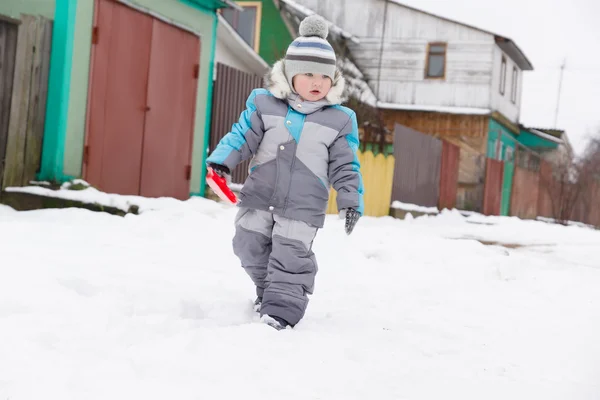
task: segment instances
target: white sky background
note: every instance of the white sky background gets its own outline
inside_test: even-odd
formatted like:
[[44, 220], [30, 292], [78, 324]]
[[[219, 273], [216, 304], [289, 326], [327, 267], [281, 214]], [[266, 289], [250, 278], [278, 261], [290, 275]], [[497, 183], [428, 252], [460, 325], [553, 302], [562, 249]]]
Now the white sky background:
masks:
[[513, 39], [533, 64], [535, 70], [525, 72], [522, 99], [521, 121], [524, 125], [545, 128], [553, 128], [561, 63], [566, 58], [557, 128], [565, 130], [576, 152], [581, 153], [585, 146], [586, 139], [593, 131], [600, 132], [600, 10], [600, 1], [596, 0], [399, 0], [404, 4], [484, 29]]

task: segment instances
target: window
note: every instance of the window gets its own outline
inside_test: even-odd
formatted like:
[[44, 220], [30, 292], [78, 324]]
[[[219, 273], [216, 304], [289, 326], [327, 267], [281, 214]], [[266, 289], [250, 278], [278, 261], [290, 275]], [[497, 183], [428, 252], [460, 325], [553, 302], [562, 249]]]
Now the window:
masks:
[[245, 2], [237, 4], [245, 9], [241, 12], [234, 9], [228, 8], [222, 10], [221, 13], [224, 19], [231, 25], [247, 44], [253, 48], [257, 52], [259, 51], [261, 19], [262, 13], [262, 2]]
[[496, 142], [496, 149], [495, 153], [496, 153], [494, 158], [497, 160], [502, 160], [503, 146], [503, 142], [502, 144], [501, 140], [497, 139]]
[[512, 163], [514, 160], [514, 149], [510, 147], [507, 147], [505, 151], [505, 155], [504, 160], [509, 163]]
[[516, 104], [517, 99], [518, 85], [518, 70], [516, 66], [513, 67], [512, 82], [511, 101]]
[[503, 55], [502, 57], [500, 75], [500, 85], [499, 89], [501, 95], [504, 95], [505, 91], [506, 83], [506, 77], [507, 63], [506, 59]]
[[446, 70], [446, 55], [447, 43], [430, 43], [428, 47], [425, 76], [426, 78], [435, 79], [444, 79]]

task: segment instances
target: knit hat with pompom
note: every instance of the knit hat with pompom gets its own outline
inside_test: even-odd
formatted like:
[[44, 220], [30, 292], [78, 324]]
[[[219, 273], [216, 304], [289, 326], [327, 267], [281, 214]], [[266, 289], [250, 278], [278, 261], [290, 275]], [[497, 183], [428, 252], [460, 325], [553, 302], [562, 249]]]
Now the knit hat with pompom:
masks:
[[332, 47], [326, 39], [329, 32], [326, 21], [321, 17], [317, 15], [312, 15], [305, 18], [301, 23], [299, 29], [300, 37], [296, 38], [288, 47], [284, 62], [285, 74], [289, 84], [293, 89], [293, 76], [300, 74], [309, 73], [326, 75], [333, 81], [336, 70], [336, 56]]

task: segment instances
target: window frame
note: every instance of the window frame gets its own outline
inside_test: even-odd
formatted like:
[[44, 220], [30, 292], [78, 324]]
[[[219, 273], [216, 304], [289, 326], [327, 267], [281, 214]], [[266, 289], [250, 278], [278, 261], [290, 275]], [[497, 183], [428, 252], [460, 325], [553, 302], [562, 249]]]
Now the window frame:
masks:
[[[244, 2], [236, 1], [236, 4], [245, 9], [248, 8], [256, 8], [256, 21], [254, 27], [254, 43], [252, 47], [256, 53], [259, 53], [260, 49], [261, 26], [262, 18], [262, 8], [263, 4], [259, 1], [252, 1]], [[235, 30], [245, 43], [247, 43], [243, 37], [238, 32], [236, 27], [230, 24], [234, 30]], [[223, 16], [222, 9], [219, 9], [219, 13]], [[236, 10], [233, 10], [234, 13], [240, 13]]]
[[[429, 42], [427, 45], [425, 65], [424, 78], [427, 80], [446, 80], [447, 64], [447, 48], [448, 46], [447, 42]], [[429, 76], [429, 71], [431, 51], [431, 46], [443, 46], [444, 48], [443, 54], [444, 60], [443, 71], [442, 76]], [[442, 53], [434, 53], [434, 55], [438, 55]]]
[[499, 91], [502, 96], [504, 96], [506, 91], [506, 74], [508, 65], [507, 64], [507, 60], [505, 55], [502, 55], [501, 61], [500, 74]]
[[516, 104], [517, 102], [518, 82], [519, 72], [516, 66], [513, 66], [512, 80], [511, 85], [511, 91], [512, 89], [511, 96], [511, 100], [513, 104]]

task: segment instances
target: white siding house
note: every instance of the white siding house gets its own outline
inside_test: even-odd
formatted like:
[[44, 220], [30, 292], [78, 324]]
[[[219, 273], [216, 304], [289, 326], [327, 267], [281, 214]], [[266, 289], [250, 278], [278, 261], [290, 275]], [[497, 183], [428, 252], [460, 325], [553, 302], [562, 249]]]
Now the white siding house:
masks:
[[[365, 75], [382, 108], [410, 109], [442, 107], [446, 110], [454, 108], [463, 110], [470, 109], [476, 114], [498, 111], [513, 123], [518, 122], [521, 100], [522, 72], [534, 68], [512, 40], [481, 29], [406, 6], [394, 0], [294, 0], [358, 37], [359, 43], [348, 42], [348, 46], [357, 65]], [[500, 91], [500, 82], [503, 82], [504, 92]], [[506, 59], [505, 69], [501, 62]]]

